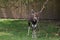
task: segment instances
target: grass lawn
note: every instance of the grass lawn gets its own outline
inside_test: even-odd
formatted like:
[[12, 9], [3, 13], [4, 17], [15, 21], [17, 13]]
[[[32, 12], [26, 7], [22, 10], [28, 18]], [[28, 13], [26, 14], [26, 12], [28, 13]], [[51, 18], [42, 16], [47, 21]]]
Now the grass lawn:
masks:
[[[33, 34], [31, 32], [33, 31], [30, 31], [30, 35], [28, 37], [27, 34], [27, 26], [28, 28], [27, 21], [26, 20], [22, 20], [16, 19], [18, 20], [10, 19], [0, 19], [0, 40], [33, 40], [31, 36]], [[53, 33], [57, 32], [56, 26], [57, 27], [53, 21], [53, 23], [49, 22], [41, 22], [43, 21], [39, 22], [39, 32], [37, 33], [38, 35], [37, 40], [60, 40], [60, 37], [55, 35], [56, 34], [52, 34], [53, 31]], [[48, 34], [46, 38], [46, 36], [47, 32]], [[59, 31], [58, 30], [58, 32], [59, 32]]]

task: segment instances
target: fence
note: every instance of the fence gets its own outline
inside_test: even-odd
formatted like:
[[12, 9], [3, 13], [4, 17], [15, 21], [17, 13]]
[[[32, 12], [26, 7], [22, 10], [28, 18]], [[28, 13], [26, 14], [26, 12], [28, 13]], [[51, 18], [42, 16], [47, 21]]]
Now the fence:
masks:
[[[36, 2], [29, 3], [29, 0], [27, 1], [28, 3], [27, 4], [23, 2], [25, 1], [21, 0], [15, 1], [17, 0], [13, 1], [10, 1], [10, 0], [8, 2], [7, 1], [5, 5], [4, 5], [0, 3], [0, 18], [14, 18], [14, 19], [18, 18], [16, 19], [23, 18], [21, 19], [28, 18], [29, 13], [30, 15], [30, 11], [32, 8], [36, 11], [37, 10], [38, 12], [41, 8], [43, 4], [43, 2], [39, 4], [41, 5], [39, 5], [38, 1]], [[58, 5], [54, 4], [57, 2], [54, 0], [48, 0], [50, 1], [46, 4], [48, 5], [44, 5], [47, 7], [42, 11], [44, 12], [40, 13], [40, 19], [57, 19], [57, 12], [56, 8], [57, 10], [56, 6]], [[44, 2], [45, 2], [45, 1], [44, 0]], [[1, 5], [2, 5], [2, 6], [1, 7]], [[33, 5], [33, 6], [32, 7], [32, 5]]]

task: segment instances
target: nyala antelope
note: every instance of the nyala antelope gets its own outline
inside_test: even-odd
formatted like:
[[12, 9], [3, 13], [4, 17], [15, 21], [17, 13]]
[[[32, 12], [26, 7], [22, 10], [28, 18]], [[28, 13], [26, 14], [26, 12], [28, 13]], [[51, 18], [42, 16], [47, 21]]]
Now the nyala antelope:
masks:
[[30, 28], [32, 28], [32, 38], [36, 38], [36, 32], [38, 21], [39, 18], [38, 13], [34, 12], [36, 13], [31, 14], [29, 18], [28, 19], [28, 34], [29, 36]]

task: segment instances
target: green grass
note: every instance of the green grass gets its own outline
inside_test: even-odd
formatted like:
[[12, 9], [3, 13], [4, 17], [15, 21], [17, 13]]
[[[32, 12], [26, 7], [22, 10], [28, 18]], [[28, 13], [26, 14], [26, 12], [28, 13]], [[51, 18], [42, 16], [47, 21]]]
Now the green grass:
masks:
[[[25, 20], [18, 20], [20, 19], [16, 20], [12, 19], [13, 20], [9, 19], [0, 19], [0, 40], [33, 40], [31, 36], [32, 36], [32, 32], [31, 34], [32, 31], [30, 31], [30, 35], [28, 37], [27, 34], [27, 26], [28, 28], [27, 21]], [[55, 24], [56, 23], [44, 22], [39, 22], [39, 32], [37, 33], [38, 35], [37, 40], [60, 40], [59, 38], [60, 38], [59, 36], [54, 36], [56, 35], [50, 33], [54, 32], [53, 33], [57, 32], [56, 26], [57, 27]], [[46, 38], [46, 36], [47, 32], [48, 34]]]

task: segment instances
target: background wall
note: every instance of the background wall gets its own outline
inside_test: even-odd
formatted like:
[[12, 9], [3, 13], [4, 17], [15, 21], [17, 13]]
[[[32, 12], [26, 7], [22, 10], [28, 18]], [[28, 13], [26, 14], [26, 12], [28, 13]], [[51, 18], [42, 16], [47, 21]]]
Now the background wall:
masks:
[[[28, 18], [28, 15], [31, 14], [30, 12], [32, 8], [36, 11], [39, 12], [41, 9], [43, 5], [43, 3], [47, 0], [24, 0], [26, 1], [22, 0], [12, 0], [14, 1], [10, 0], [0, 0], [0, 18], [20, 18], [25, 19], [23, 18]], [[47, 4], [45, 6], [46, 8], [42, 11], [44, 12], [40, 13], [40, 19], [60, 19], [60, 5], [58, 4], [60, 4], [59, 0], [49, 0]]]

